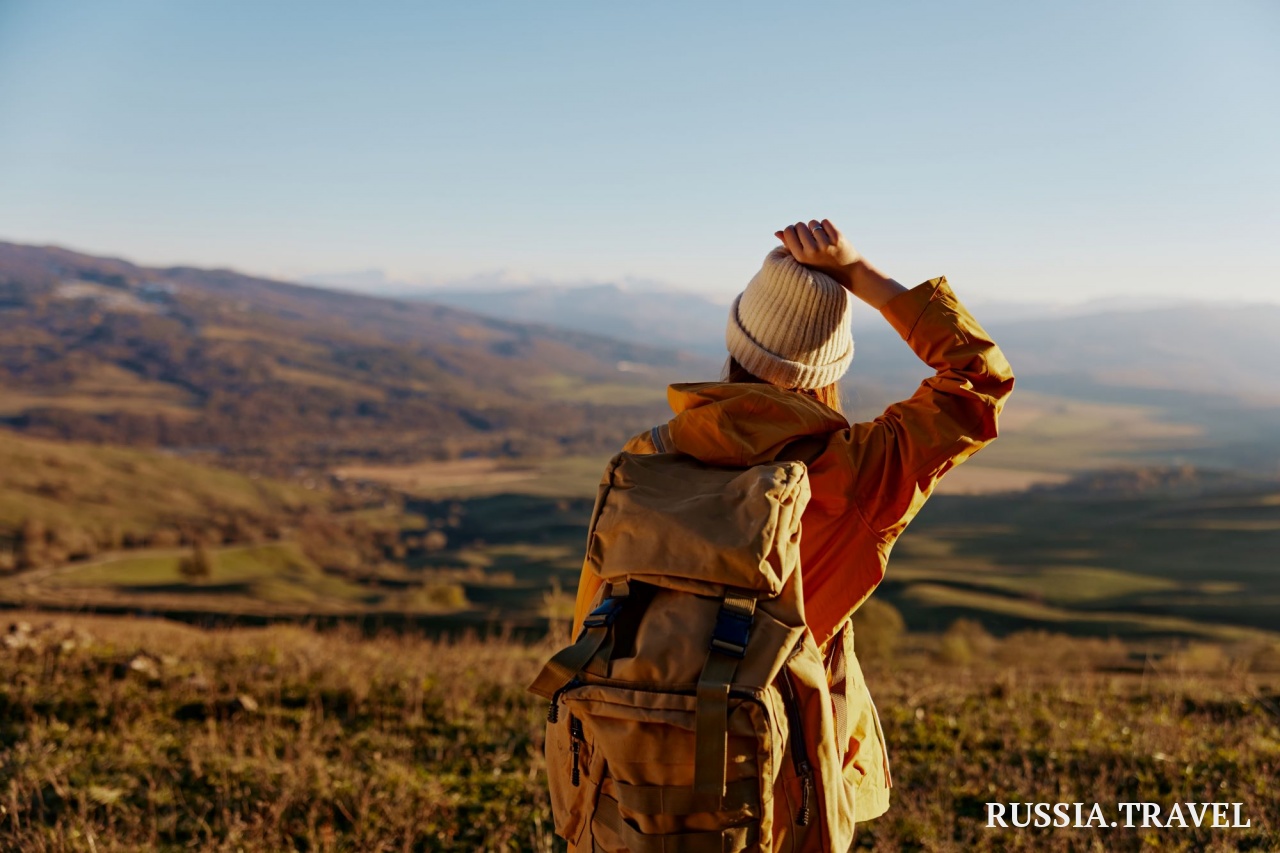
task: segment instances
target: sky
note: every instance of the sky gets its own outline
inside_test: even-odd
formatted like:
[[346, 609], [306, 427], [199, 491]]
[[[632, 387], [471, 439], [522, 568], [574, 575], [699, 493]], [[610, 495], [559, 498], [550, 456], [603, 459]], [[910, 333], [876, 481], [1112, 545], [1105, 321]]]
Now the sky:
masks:
[[743, 287], [774, 243], [773, 231], [796, 220], [830, 217], [874, 265], [908, 286], [944, 274], [962, 298], [1024, 302], [1171, 297], [1280, 302], [1280, 5], [1271, 0], [1048, 2], [577, 3], [309, 2], [214, 0], [0, 0], [0, 240], [56, 245], [153, 264], [218, 266], [289, 279], [357, 271], [424, 286], [538, 281], [609, 282], [693, 290], [723, 300]]

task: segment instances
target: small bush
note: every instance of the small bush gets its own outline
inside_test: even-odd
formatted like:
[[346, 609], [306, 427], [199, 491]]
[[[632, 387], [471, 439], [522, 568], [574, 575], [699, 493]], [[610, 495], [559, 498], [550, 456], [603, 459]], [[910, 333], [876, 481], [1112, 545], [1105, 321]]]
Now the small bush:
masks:
[[886, 660], [892, 657], [905, 634], [905, 622], [900, 612], [890, 604], [873, 597], [865, 602], [854, 614], [852, 619], [855, 641], [855, 651], [860, 661], [877, 660]]
[[214, 558], [203, 542], [197, 542], [190, 556], [186, 557], [180, 562], [179, 569], [182, 576], [192, 583], [209, 579], [214, 573]]

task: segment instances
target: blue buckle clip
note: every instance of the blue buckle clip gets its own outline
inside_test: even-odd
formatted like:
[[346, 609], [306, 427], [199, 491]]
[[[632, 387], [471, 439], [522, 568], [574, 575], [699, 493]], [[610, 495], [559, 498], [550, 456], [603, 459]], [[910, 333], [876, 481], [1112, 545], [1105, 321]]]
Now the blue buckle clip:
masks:
[[612, 625], [620, 611], [625, 598], [621, 597], [611, 597], [606, 599], [595, 609], [588, 614], [583, 623], [583, 628], [593, 628]]
[[741, 659], [745, 657], [753, 616], [722, 607], [718, 613], [710, 644], [712, 650]]

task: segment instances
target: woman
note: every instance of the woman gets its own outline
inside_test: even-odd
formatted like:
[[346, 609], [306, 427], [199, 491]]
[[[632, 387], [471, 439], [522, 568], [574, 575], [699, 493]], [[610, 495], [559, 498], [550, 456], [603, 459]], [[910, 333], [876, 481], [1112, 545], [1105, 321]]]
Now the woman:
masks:
[[[997, 437], [997, 419], [1015, 384], [1005, 357], [940, 276], [908, 289], [871, 266], [829, 220], [793, 224], [775, 234], [782, 242], [732, 305], [726, 335], [729, 357], [724, 381], [676, 384], [667, 393], [675, 415], [667, 424], [674, 449], [713, 465], [744, 466], [774, 459], [791, 441], [806, 437], [819, 448], [808, 465], [812, 495], [802, 518], [801, 559], [806, 620], [826, 659], [834, 694], [845, 697], [836, 709], [837, 733], [849, 743], [844, 769], [846, 783], [856, 788], [856, 822], [876, 817], [889, 808], [890, 772], [879, 721], [854, 653], [849, 618], [882, 581], [892, 546], [946, 472]], [[936, 371], [910, 399], [892, 405], [874, 421], [850, 425], [841, 413], [837, 385], [853, 358], [848, 292], [877, 309], [920, 358]], [[585, 567], [578, 593], [574, 631], [576, 635], [600, 583]], [[631, 453], [656, 452], [648, 429], [624, 446]]]

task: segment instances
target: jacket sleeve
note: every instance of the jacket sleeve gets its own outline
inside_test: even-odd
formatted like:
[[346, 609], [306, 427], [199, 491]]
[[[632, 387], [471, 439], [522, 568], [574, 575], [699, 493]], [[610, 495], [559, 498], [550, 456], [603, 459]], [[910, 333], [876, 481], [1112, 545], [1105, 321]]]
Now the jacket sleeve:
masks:
[[1014, 375], [1002, 352], [954, 294], [944, 277], [937, 277], [896, 296], [880, 312], [922, 361], [935, 370], [935, 375], [924, 381], [909, 399], [893, 404], [873, 422], [856, 424], [836, 436], [854, 459], [852, 494], [858, 512], [877, 537], [892, 542], [917, 513], [942, 475], [998, 437], [997, 419], [1014, 387]]

